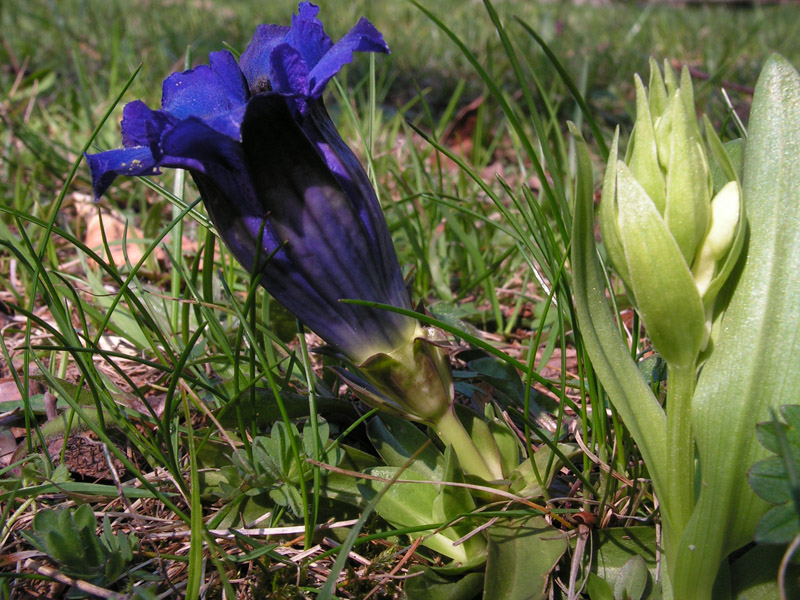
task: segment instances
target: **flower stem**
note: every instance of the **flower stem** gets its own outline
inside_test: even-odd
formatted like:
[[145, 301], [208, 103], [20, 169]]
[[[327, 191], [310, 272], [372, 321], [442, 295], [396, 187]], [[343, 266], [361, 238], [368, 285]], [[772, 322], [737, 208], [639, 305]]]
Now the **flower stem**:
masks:
[[484, 456], [476, 446], [456, 415], [452, 406], [434, 423], [435, 432], [445, 444], [452, 445], [461, 466], [465, 472], [479, 477], [487, 481], [499, 480], [503, 478], [502, 469], [499, 460], [496, 456]]
[[663, 509], [669, 513], [667, 521], [672, 529], [671, 536], [674, 542], [678, 541], [688, 523], [694, 509], [695, 499], [695, 472], [694, 463], [695, 453], [691, 419], [691, 405], [696, 379], [696, 366], [692, 364], [688, 366], [668, 365], [667, 378], [667, 448], [668, 464], [667, 483], [668, 497], [663, 500]]

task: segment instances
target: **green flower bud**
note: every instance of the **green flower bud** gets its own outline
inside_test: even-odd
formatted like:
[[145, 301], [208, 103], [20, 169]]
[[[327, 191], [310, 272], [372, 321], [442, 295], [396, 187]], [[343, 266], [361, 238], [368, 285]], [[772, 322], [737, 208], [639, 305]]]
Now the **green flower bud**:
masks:
[[740, 189], [736, 181], [728, 182], [712, 200], [714, 189], [705, 146], [695, 115], [693, 91], [688, 71], [684, 68], [679, 83], [667, 63], [663, 80], [655, 62], [651, 60], [650, 95], [636, 75], [636, 119], [625, 162], [617, 160], [618, 132], [615, 136], [604, 179], [600, 211], [600, 225], [608, 258], [623, 281], [647, 329], [651, 342], [668, 363], [683, 366], [693, 365], [708, 342], [714, 299], [730, 270], [741, 247], [739, 242], [742, 225]]

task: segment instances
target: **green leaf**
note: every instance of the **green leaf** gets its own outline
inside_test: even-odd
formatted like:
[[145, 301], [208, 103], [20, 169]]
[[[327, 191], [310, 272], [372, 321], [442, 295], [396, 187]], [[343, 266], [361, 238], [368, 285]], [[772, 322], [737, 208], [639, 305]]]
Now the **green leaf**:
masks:
[[768, 421], [759, 423], [756, 426], [756, 433], [758, 441], [768, 450], [773, 453], [779, 453], [780, 449], [780, 444], [777, 433], [776, 428], [782, 429], [785, 433], [789, 431], [789, 427], [785, 424], [778, 421]]
[[45, 509], [38, 512], [33, 519], [33, 529], [37, 535], [43, 535], [52, 530], [56, 530], [58, 528], [59, 518], [59, 512], [52, 509]]
[[650, 577], [645, 560], [640, 555], [636, 555], [627, 560], [619, 572], [617, 578], [614, 589], [614, 600], [640, 600], [642, 597], [648, 584]]
[[302, 435], [303, 441], [303, 449], [307, 457], [313, 457], [315, 454], [315, 448], [318, 442], [323, 449], [327, 444], [330, 434], [330, 426], [324, 418], [318, 417], [318, 424], [317, 429], [318, 433], [318, 437], [314, 437], [314, 430], [309, 422], [304, 426]]
[[[435, 521], [444, 522], [450, 521], [462, 514], [473, 512], [476, 508], [476, 504], [469, 490], [465, 487], [442, 484], [438, 487], [440, 491], [431, 508], [432, 517]], [[486, 551], [486, 541], [485, 534], [479, 533], [471, 535], [474, 528], [474, 523], [470, 521], [462, 521], [443, 531], [443, 535], [455, 541], [462, 538], [467, 537], [462, 543], [465, 554], [469, 557], [470, 562], [483, 561]], [[445, 469], [443, 480], [448, 482], [459, 483], [464, 483], [464, 475], [459, 466], [456, 454], [452, 446], [448, 446], [445, 452]]]
[[73, 516], [75, 527], [79, 529], [85, 528], [94, 532], [97, 525], [92, 509], [88, 504], [83, 504], [74, 511]]
[[45, 537], [47, 553], [58, 562], [69, 565], [79, 562], [83, 559], [85, 551], [80, 539], [75, 533], [69, 531], [65, 533], [59, 530], [52, 530], [47, 533]]
[[794, 505], [789, 503], [785, 503], [771, 508], [759, 521], [755, 533], [755, 538], [759, 543], [766, 544], [787, 544], [793, 540], [800, 532], [800, 517], [795, 509]]
[[[730, 565], [731, 597], [735, 600], [774, 600], [780, 597], [777, 581], [779, 565], [783, 557], [784, 549], [776, 546], [756, 546], [740, 556]], [[786, 588], [786, 600], [800, 598], [800, 565], [789, 564], [785, 580]]]
[[[512, 483], [510, 487], [511, 492], [524, 497], [535, 497], [542, 496], [544, 492], [536, 476], [530, 459], [526, 459], [513, 471], [510, 477]], [[545, 480], [543, 481], [545, 488], [549, 487], [555, 474], [559, 471], [564, 462], [557, 454], [554, 458], [552, 448], [543, 445], [533, 455], [536, 466], [536, 470]], [[580, 453], [580, 448], [576, 445], [562, 443], [556, 446], [564, 456], [570, 459]]]
[[453, 577], [445, 577], [430, 568], [416, 565], [410, 568], [409, 572], [412, 576], [406, 580], [405, 591], [408, 600], [471, 600], [480, 595], [484, 585], [484, 574], [475, 572]]
[[[389, 523], [398, 528], [413, 527], [431, 525], [430, 529], [414, 534], [413, 537], [425, 536], [422, 544], [460, 563], [468, 563], [472, 557], [468, 555], [463, 545], [453, 545], [454, 538], [447, 537], [445, 531], [433, 534], [434, 526], [442, 524], [434, 517], [433, 508], [439, 494], [438, 486], [433, 483], [401, 483], [395, 482], [388, 489], [376, 506], [376, 512]], [[358, 488], [368, 503], [386, 484], [382, 481], [369, 480], [358, 484]], [[396, 476], [402, 469], [395, 467], [378, 467], [366, 470], [366, 474], [389, 480]], [[404, 469], [401, 474], [401, 479], [419, 481], [426, 480], [422, 474], [411, 469]]]
[[[596, 553], [591, 572], [606, 583], [610, 592], [613, 584], [613, 598], [618, 599], [627, 597], [646, 600], [656, 600], [661, 598], [661, 587], [654, 584], [655, 578], [657, 547], [655, 531], [652, 527], [634, 527], [630, 528], [611, 528], [598, 530], [595, 534]], [[603, 594], [606, 589], [595, 583], [600, 598], [604, 598]]]
[[751, 540], [757, 523], [768, 507], [745, 484], [746, 469], [767, 453], [757, 442], [753, 422], [769, 418], [769, 407], [798, 403], [800, 392], [800, 353], [793, 350], [800, 346], [800, 222], [797, 218], [800, 187], [800, 78], [788, 61], [774, 54], [767, 62], [756, 87], [746, 141], [742, 187], [749, 234], [736, 285], [731, 294], [716, 346], [700, 375], [693, 402], [692, 420], [702, 472], [697, 507], [680, 543], [673, 584], [676, 597], [707, 597], [720, 563], [726, 555]]
[[796, 404], [785, 405], [780, 408], [780, 412], [785, 421], [792, 429], [794, 433], [793, 440], [795, 440], [795, 444], [800, 445], [800, 405]]
[[660, 214], [664, 214], [666, 206], [666, 192], [664, 176], [659, 165], [653, 121], [644, 86], [639, 76], [635, 74], [636, 100], [636, 120], [631, 139], [630, 160], [627, 161], [634, 176], [640, 183], [658, 210]]
[[[495, 417], [490, 420], [487, 417], [487, 424], [491, 433], [497, 448], [497, 452], [502, 466], [502, 472], [506, 476], [515, 470], [520, 463], [520, 448], [518, 438], [505, 422]], [[487, 409], [492, 408], [488, 404]]]
[[614, 595], [612, 590], [608, 583], [593, 573], [589, 573], [586, 583], [586, 592], [589, 594], [590, 600], [614, 600]]
[[759, 497], [772, 504], [778, 505], [769, 510], [760, 520], [756, 529], [755, 537], [758, 542], [768, 544], [787, 544], [800, 533], [800, 459], [800, 429], [796, 426], [800, 418], [800, 408], [796, 405], [781, 406], [781, 412], [790, 425], [782, 423], [773, 417], [773, 421], [757, 424], [757, 436], [762, 445], [777, 455], [756, 462], [747, 474], [749, 485]]
[[787, 478], [787, 473], [782, 457], [769, 457], [754, 464], [747, 474], [749, 485], [759, 497], [772, 504], [782, 504], [792, 500], [792, 495]]
[[594, 199], [591, 159], [580, 133], [573, 127], [571, 131], [576, 140], [577, 160], [576, 184], [571, 256], [576, 309], [581, 339], [591, 359], [592, 365], [615, 408], [620, 414], [640, 449], [652, 477], [657, 493], [664, 491], [666, 468], [666, 418], [663, 410], [631, 357], [629, 348], [625, 345], [607, 301], [605, 281], [595, 246], [593, 209]]
[[524, 393], [525, 393], [524, 386], [518, 371], [511, 365], [494, 357], [487, 356], [468, 361], [468, 367], [480, 375], [482, 379], [488, 382], [498, 391], [506, 395], [519, 406], [523, 405]]
[[[623, 245], [619, 235], [617, 219], [618, 210], [617, 201], [617, 173], [619, 133], [619, 127], [615, 132], [608, 161], [604, 173], [598, 219], [602, 236], [604, 248], [609, 261], [625, 284], [630, 291], [630, 277], [625, 258]], [[578, 137], [581, 160], [576, 177], [576, 199], [575, 214], [585, 214], [587, 218], [591, 218], [591, 212], [584, 208], [583, 203], [589, 198], [593, 199], [593, 180], [591, 162], [588, 156], [588, 151], [582, 137]], [[581, 240], [581, 245], [585, 241], [593, 250], [594, 246], [594, 236], [590, 240]], [[573, 238], [579, 224], [573, 223]], [[576, 128], [574, 135], [579, 136]], [[573, 254], [573, 261], [577, 258]]]
[[[444, 473], [444, 457], [421, 430], [412, 423], [404, 419], [392, 415], [382, 414], [374, 417], [367, 423], [367, 432], [370, 440], [378, 454], [388, 466], [399, 467], [406, 465], [412, 456], [416, 455], [412, 468], [428, 480], [441, 480]], [[420, 448], [424, 448], [417, 454]]]
[[541, 516], [534, 516], [521, 519], [500, 521], [489, 529], [489, 544], [486, 573], [486, 584], [484, 590], [484, 600], [534, 600], [547, 598], [547, 590], [550, 573], [565, 552], [568, 546], [566, 539]]
[[496, 441], [489, 426], [481, 416], [466, 406], [456, 403], [454, 407], [457, 418], [461, 423], [475, 446], [480, 452], [481, 457], [492, 472], [499, 473], [503, 473], [502, 458], [498, 449]]
[[[681, 88], [671, 100], [671, 128], [670, 137], [671, 147], [667, 169], [666, 195], [667, 194], [666, 207], [663, 216], [688, 265], [692, 263], [697, 247], [705, 235], [710, 217], [710, 210], [709, 206], [711, 187], [704, 151], [696, 134], [697, 128], [691, 82], [685, 81]], [[686, 105], [691, 103], [691, 109]]]

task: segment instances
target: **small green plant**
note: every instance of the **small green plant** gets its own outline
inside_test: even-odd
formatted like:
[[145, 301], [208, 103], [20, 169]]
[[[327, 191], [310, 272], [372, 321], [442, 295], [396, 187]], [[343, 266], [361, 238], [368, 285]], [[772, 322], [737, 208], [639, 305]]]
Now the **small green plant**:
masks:
[[787, 544], [800, 537], [800, 482], [798, 478], [800, 471], [800, 405], [784, 405], [779, 409], [785, 423], [778, 420], [775, 414], [772, 421], [759, 423], [756, 428], [758, 440], [768, 450], [774, 454], [755, 463], [747, 474], [749, 484], [757, 496], [774, 506], [759, 520], [754, 537], [758, 542], [768, 544]]
[[38, 512], [33, 521], [33, 532], [21, 532], [24, 538], [37, 549], [45, 553], [56, 563], [64, 574], [99, 585], [106, 585], [114, 582], [122, 575], [127, 564], [131, 562], [138, 542], [135, 536], [122, 533], [112, 533], [108, 516], [104, 517], [102, 533], [98, 536], [96, 532], [97, 524], [90, 506], [85, 504], [74, 510], [66, 509], [57, 510], [47, 509]]
[[[252, 443], [252, 458], [243, 452], [236, 453], [233, 458], [235, 469], [223, 468], [226, 481], [220, 482], [220, 489], [224, 496], [235, 497], [243, 490], [245, 495], [249, 497], [267, 494], [276, 505], [289, 509], [295, 517], [303, 516], [303, 500], [299, 491], [300, 481], [312, 479], [312, 468], [304, 459], [314, 458], [314, 445], [318, 438], [323, 448], [328, 445], [330, 426], [324, 419], [320, 419], [317, 432], [317, 439], [310, 423], [304, 427], [302, 437], [295, 425], [291, 423], [291, 431], [281, 422], [275, 423], [269, 436], [256, 436]], [[323, 461], [334, 466], [339, 464], [344, 455], [344, 450], [331, 446], [320, 453]], [[292, 436], [296, 443], [302, 442], [301, 463], [296, 462], [292, 455]], [[302, 476], [299, 472], [298, 464], [302, 465]]]

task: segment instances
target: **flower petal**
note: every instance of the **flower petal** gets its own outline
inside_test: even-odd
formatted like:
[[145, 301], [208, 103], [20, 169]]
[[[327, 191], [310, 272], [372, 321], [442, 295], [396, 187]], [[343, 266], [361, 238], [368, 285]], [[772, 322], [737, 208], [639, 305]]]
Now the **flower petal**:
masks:
[[[393, 243], [387, 227], [385, 217], [369, 180], [358, 158], [340, 136], [329, 116], [322, 100], [318, 100], [310, 106], [307, 114], [299, 118], [299, 123], [308, 140], [314, 145], [329, 169], [347, 196], [363, 227], [366, 235], [369, 239], [373, 260], [379, 267], [381, 273], [394, 273], [398, 263]], [[411, 308], [409, 297], [402, 278], [381, 277], [382, 293], [387, 303], [406, 308]]]
[[[240, 60], [241, 68], [247, 80], [252, 95], [272, 91], [288, 96], [320, 98], [328, 82], [346, 64], [352, 61], [354, 52], [390, 52], [379, 31], [367, 20], [362, 18], [351, 31], [335, 44], [325, 32], [317, 16], [320, 8], [308, 2], [300, 2], [298, 14], [293, 15], [291, 28], [262, 25], [257, 28], [253, 38]], [[297, 107], [302, 114], [305, 110], [306, 103], [298, 98]]]
[[209, 54], [209, 65], [203, 65], [191, 70], [173, 74], [164, 81], [162, 88], [162, 106], [165, 111], [180, 119], [191, 117], [209, 117], [239, 108], [247, 102], [248, 93], [246, 81], [233, 55], [228, 50]]
[[95, 198], [99, 199], [118, 175], [130, 176], [151, 175], [159, 173], [158, 164], [154, 159], [149, 148], [145, 146], [139, 146], [130, 148], [116, 149], [91, 155], [85, 154], [90, 169]]
[[271, 67], [270, 56], [275, 47], [283, 43], [289, 31], [289, 27], [274, 25], [258, 25], [251, 41], [240, 57], [240, 67], [247, 81], [252, 95], [271, 91], [270, 76]]
[[362, 17], [356, 25], [342, 38], [327, 51], [314, 65], [310, 72], [311, 90], [310, 96], [317, 98], [321, 96], [329, 80], [337, 74], [344, 65], [352, 61], [354, 52], [378, 52], [389, 53], [389, 49], [383, 38], [382, 34], [366, 19]]
[[164, 155], [161, 162], [163, 166], [182, 168], [205, 173], [208, 169], [209, 165], [218, 164], [227, 169], [237, 172], [239, 177], [246, 179], [247, 174], [242, 163], [240, 143], [221, 133], [210, 125], [207, 121], [194, 117], [190, 117], [179, 122], [164, 133], [161, 141], [161, 145]]
[[[391, 351], [409, 338], [415, 327], [414, 320], [400, 315], [338, 302], [347, 298], [393, 303], [395, 298], [387, 294], [387, 288], [404, 287], [397, 260], [389, 268], [378, 254], [349, 196], [345, 193], [319, 153], [294, 120], [286, 100], [276, 95], [264, 95], [251, 99], [242, 127], [242, 142], [246, 163], [263, 212], [278, 239], [286, 241], [286, 245], [263, 269], [263, 282], [272, 295], [325, 340], [352, 358], [361, 358], [383, 351]], [[397, 305], [409, 307], [410, 302], [406, 294]]]
[[123, 110], [123, 118], [121, 125], [123, 143], [124, 147], [151, 146], [157, 144], [162, 132], [166, 126], [175, 120], [166, 113], [150, 109], [144, 102], [138, 100], [128, 103]]
[[271, 70], [270, 74], [272, 90], [283, 95], [306, 97], [309, 92], [309, 76], [308, 67], [299, 51], [288, 44], [281, 44], [275, 48], [270, 57]]
[[293, 14], [291, 27], [286, 37], [285, 41], [300, 52], [309, 69], [315, 66], [334, 44], [331, 39], [324, 31], [323, 24], [316, 17], [319, 11], [319, 7], [308, 2], [300, 2], [297, 16]]

